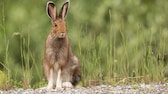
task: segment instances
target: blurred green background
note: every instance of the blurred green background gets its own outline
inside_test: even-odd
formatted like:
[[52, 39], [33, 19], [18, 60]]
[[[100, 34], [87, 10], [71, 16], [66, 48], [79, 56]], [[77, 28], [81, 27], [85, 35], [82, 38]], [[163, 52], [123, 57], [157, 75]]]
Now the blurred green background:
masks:
[[[162, 82], [167, 82], [168, 72], [168, 7], [168, 0], [97, 0], [70, 0], [70, 8], [66, 20], [69, 40], [71, 44], [73, 52], [80, 59], [82, 70], [82, 81], [78, 84], [83, 86], [105, 84], [110, 84], [114, 85], [122, 83], [127, 84], [137, 83]], [[35, 88], [47, 85], [46, 84], [43, 73], [42, 63], [44, 52], [44, 47], [46, 38], [51, 28], [51, 22], [46, 13], [46, 4], [48, 0], [0, 0], [0, 80], [1, 78], [0, 88], [19, 87], [30, 88]], [[53, 0], [56, 4], [57, 10], [58, 12], [65, 0]]]

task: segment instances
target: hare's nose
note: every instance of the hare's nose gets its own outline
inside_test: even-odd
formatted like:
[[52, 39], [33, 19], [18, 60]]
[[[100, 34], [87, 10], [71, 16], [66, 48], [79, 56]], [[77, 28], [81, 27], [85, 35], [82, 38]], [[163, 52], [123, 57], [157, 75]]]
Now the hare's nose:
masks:
[[64, 36], [65, 34], [65, 32], [61, 32], [61, 36]]
[[65, 34], [65, 32], [61, 32], [61, 34]]

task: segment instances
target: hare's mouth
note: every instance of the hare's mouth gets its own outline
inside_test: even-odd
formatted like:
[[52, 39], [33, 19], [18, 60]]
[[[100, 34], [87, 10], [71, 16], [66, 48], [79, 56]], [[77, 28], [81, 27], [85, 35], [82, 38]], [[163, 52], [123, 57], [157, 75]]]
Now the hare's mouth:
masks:
[[65, 38], [66, 34], [64, 33], [56, 34], [58, 33], [53, 33], [52, 36], [53, 34], [54, 39], [58, 38], [62, 39], [60, 38]]
[[59, 34], [61, 35], [57, 36], [60, 38], [63, 38], [67, 35], [63, 32]]

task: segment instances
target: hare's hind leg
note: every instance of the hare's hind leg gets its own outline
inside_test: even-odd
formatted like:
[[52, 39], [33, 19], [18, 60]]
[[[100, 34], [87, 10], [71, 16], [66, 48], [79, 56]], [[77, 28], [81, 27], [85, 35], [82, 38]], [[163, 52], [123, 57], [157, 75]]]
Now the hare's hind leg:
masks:
[[62, 86], [65, 88], [73, 88], [73, 86], [71, 82], [63, 82]]

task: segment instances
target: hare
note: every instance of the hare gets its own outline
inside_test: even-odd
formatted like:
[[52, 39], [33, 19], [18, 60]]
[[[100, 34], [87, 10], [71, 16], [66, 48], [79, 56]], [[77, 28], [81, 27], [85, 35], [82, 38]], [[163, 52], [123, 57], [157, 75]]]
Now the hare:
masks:
[[80, 81], [81, 77], [80, 63], [77, 57], [73, 55], [68, 39], [65, 20], [68, 10], [70, 3], [69, 1], [65, 2], [62, 7], [59, 13], [60, 14], [57, 14], [56, 7], [54, 3], [55, 2], [49, 1], [47, 4], [46, 10], [47, 14], [51, 20], [52, 24], [52, 28], [46, 40], [45, 51], [44, 53], [43, 66], [45, 76], [48, 81], [48, 84], [47, 89], [50, 89], [71, 88], [73, 87]]

